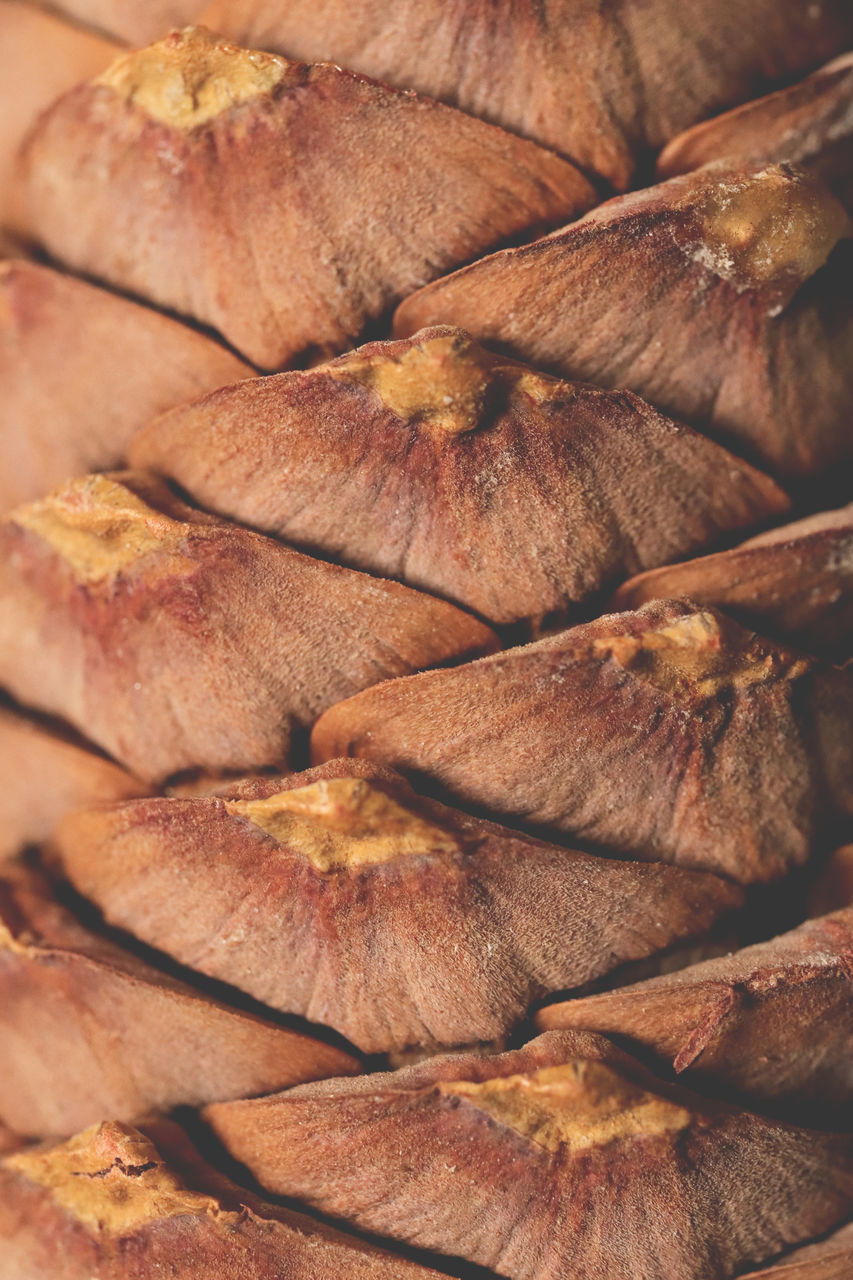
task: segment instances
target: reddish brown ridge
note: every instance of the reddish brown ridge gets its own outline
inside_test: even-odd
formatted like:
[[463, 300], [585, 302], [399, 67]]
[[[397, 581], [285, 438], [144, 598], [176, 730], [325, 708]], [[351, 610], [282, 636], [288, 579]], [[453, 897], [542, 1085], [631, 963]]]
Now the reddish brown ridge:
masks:
[[631, 0], [520, 0], [448, 5], [440, 0], [362, 0], [356, 4], [334, 0], [211, 0], [202, 20], [234, 39], [308, 60], [330, 59], [382, 80], [427, 93], [562, 152], [603, 181], [622, 189], [630, 184], [636, 163], [681, 130], [818, 64], [853, 43], [853, 19], [845, 0], [825, 0], [816, 11], [797, 0], [716, 0], [712, 6], [700, 0], [647, 0], [639, 7]]
[[[269, 370], [318, 352], [330, 354], [350, 347], [368, 323], [427, 281], [524, 231], [531, 234], [575, 216], [595, 202], [595, 192], [579, 171], [556, 155], [434, 101], [394, 90], [329, 64], [310, 66], [228, 44], [201, 28], [186, 28], [145, 49], [123, 56], [95, 81], [69, 92], [38, 120], [21, 161], [28, 192], [29, 230], [52, 254], [67, 265], [212, 326], [252, 362]], [[432, 151], [441, 156], [441, 166], [425, 167], [421, 159]], [[156, 187], [156, 202], [144, 197]]]
[[780, 937], [646, 981], [598, 995], [548, 1006], [536, 1016], [539, 1028], [588, 1030], [623, 1037], [635, 1045], [650, 1049], [675, 1069], [710, 1083], [734, 1088], [757, 1104], [770, 1099], [788, 1104], [791, 1109], [805, 1103], [833, 1109], [853, 1102], [853, 906], [811, 921]]
[[155, 419], [132, 443], [131, 461], [169, 475], [204, 506], [355, 567], [397, 578], [435, 593], [500, 624], [543, 615], [565, 615], [573, 604], [642, 568], [665, 563], [716, 541], [722, 534], [786, 512], [789, 500], [771, 480], [688, 428], [672, 423], [633, 395], [562, 382], [488, 352], [461, 330], [438, 326], [399, 342], [375, 342], [310, 371], [286, 373], [225, 388]]
[[175, 1123], [159, 1120], [141, 1122], [138, 1128], [114, 1122], [97, 1124], [60, 1145], [28, 1149], [0, 1160], [0, 1240], [5, 1274], [20, 1280], [40, 1280], [61, 1274], [64, 1280], [125, 1280], [158, 1280], [167, 1274], [177, 1280], [279, 1280], [286, 1275], [289, 1280], [438, 1280], [437, 1273], [328, 1227], [302, 1214], [274, 1205], [234, 1184], [201, 1157]]
[[0, 681], [22, 702], [64, 718], [144, 780], [156, 780], [183, 769], [238, 770], [286, 763], [294, 736], [328, 706], [375, 681], [496, 647], [497, 640], [487, 627], [448, 604], [406, 588], [310, 558], [258, 534], [213, 518], [181, 504], [164, 485], [143, 474], [126, 473], [76, 479], [44, 500], [16, 509], [0, 528]]
[[833, 1227], [853, 1209], [853, 1138], [795, 1128], [664, 1085], [604, 1039], [583, 1033], [551, 1032], [510, 1053], [492, 1057], [451, 1054], [390, 1074], [299, 1087], [265, 1099], [211, 1106], [205, 1115], [228, 1148], [269, 1190], [293, 1196], [364, 1229], [485, 1265], [514, 1280], [612, 1280], [617, 1276], [677, 1277], [681, 1280], [724, 1280], [747, 1266]]
[[629, 387], [663, 410], [705, 431], [776, 472], [796, 476], [816, 474], [853, 459], [848, 413], [853, 385], [853, 317], [849, 308], [853, 267], [849, 216], [824, 186], [787, 166], [738, 167], [721, 163], [602, 204], [583, 219], [534, 243], [496, 253], [422, 289], [404, 302], [395, 315], [395, 331], [401, 337], [436, 322], [461, 325], [483, 341], [564, 377], [582, 378], [607, 387]]
[[340, 761], [289, 777], [248, 779], [202, 799], [165, 798], [95, 808], [72, 815], [60, 828], [58, 845], [65, 870], [80, 892], [98, 904], [108, 920], [193, 968], [228, 982], [273, 1007], [331, 1026], [367, 1052], [489, 1041], [504, 1036], [542, 994], [576, 987], [629, 960], [635, 960], [708, 930], [721, 913], [740, 904], [739, 891], [715, 877], [668, 867], [611, 861], [543, 843], [420, 798], [396, 774], [361, 761]]
[[773, 879], [807, 859], [834, 809], [853, 813], [853, 675], [753, 634], [716, 611], [681, 601], [656, 601], [632, 613], [613, 615], [452, 670], [429, 672], [379, 685], [324, 713], [312, 732], [314, 761], [347, 755], [364, 757], [431, 780], [456, 800], [619, 851], [724, 873], [744, 883]]

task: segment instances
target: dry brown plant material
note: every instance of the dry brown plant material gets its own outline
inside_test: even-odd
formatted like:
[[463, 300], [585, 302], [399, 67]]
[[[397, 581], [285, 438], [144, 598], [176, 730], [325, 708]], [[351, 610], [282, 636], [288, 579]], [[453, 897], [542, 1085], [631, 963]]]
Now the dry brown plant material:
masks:
[[853, 1222], [821, 1240], [785, 1254], [772, 1266], [745, 1276], [742, 1280], [848, 1280], [853, 1270]]
[[604, 1039], [586, 1034], [551, 1032], [513, 1052], [494, 1057], [450, 1055], [392, 1073], [299, 1087], [269, 1098], [211, 1106], [205, 1114], [225, 1145], [269, 1190], [298, 1197], [313, 1206], [365, 1229], [485, 1265], [514, 1280], [612, 1280], [616, 1276], [718, 1280], [838, 1224], [853, 1208], [853, 1138], [798, 1129], [664, 1085]]
[[150, 789], [75, 735], [36, 719], [0, 702], [0, 775], [5, 781], [0, 796], [0, 861], [12, 857], [29, 844], [39, 844], [50, 836], [58, 820], [68, 812], [101, 801], [112, 801], [145, 795]]
[[710, 1084], [734, 1089], [758, 1103], [785, 1102], [792, 1111], [801, 1103], [828, 1108], [849, 1106], [853, 1097], [853, 906], [805, 923], [780, 937], [638, 984], [546, 1007], [536, 1016], [540, 1030], [567, 1029], [595, 1031], [624, 1038], [655, 1053], [675, 1069]]
[[180, 1280], [326, 1280], [440, 1280], [437, 1273], [330, 1228], [306, 1216], [270, 1203], [234, 1184], [202, 1158], [176, 1125], [163, 1121], [142, 1121], [139, 1128], [110, 1121], [95, 1125], [59, 1146], [31, 1148], [0, 1160], [0, 1245], [4, 1274], [18, 1280], [40, 1280], [61, 1275], [63, 1280], [160, 1280], [165, 1275]]
[[451, 605], [403, 587], [309, 558], [272, 540], [187, 507], [150, 476], [124, 473], [76, 479], [44, 500], [16, 509], [0, 527], [0, 681], [21, 702], [62, 717], [141, 778], [150, 782], [187, 768], [239, 770], [286, 764], [294, 734], [305, 729], [327, 707], [370, 683], [496, 647], [492, 631]]
[[58, 846], [64, 869], [79, 891], [99, 905], [108, 920], [191, 967], [235, 986], [275, 1008], [329, 1025], [369, 1052], [494, 1040], [506, 1033], [541, 995], [581, 985], [619, 965], [707, 931], [722, 913], [741, 904], [740, 892], [719, 878], [655, 864], [617, 862], [546, 844], [418, 797], [399, 776], [364, 762], [343, 760], [290, 777], [249, 779], [203, 799], [166, 798], [102, 806], [74, 814], [60, 827]]
[[613, 608], [634, 609], [655, 598], [687, 597], [723, 609], [745, 623], [807, 650], [838, 658], [850, 656], [853, 645], [853, 504], [841, 509], [811, 516], [759, 535], [730, 550], [646, 572], [622, 585], [613, 598]]
[[254, 370], [213, 340], [157, 312], [41, 265], [14, 260], [0, 264], [0, 433], [0, 510], [45, 494], [61, 482], [85, 472], [112, 468], [123, 463], [129, 438], [153, 415], [228, 382], [251, 377]]
[[220, 390], [157, 419], [132, 442], [132, 462], [168, 474], [204, 506], [360, 569], [393, 577], [452, 600], [499, 624], [566, 611], [604, 586], [712, 543], [723, 534], [787, 511], [788, 499], [771, 480], [696, 433], [668, 420], [633, 395], [562, 382], [488, 352], [462, 331], [437, 327], [400, 342], [377, 342], [306, 372], [290, 372]]
[[16, 0], [0, 0], [0, 223], [19, 226], [26, 221], [17, 174], [17, 155], [19, 146], [41, 111], [78, 82], [97, 75], [107, 67], [122, 50], [119, 45], [96, 34], [79, 29], [51, 15], [35, 5], [21, 3]]
[[853, 43], [853, 19], [845, 0], [828, 0], [814, 13], [797, 0], [715, 0], [715, 4], [647, 0], [639, 7], [631, 0], [500, 0], [495, 4], [446, 5], [439, 0], [362, 0], [357, 4], [335, 0], [212, 0], [202, 17], [211, 27], [241, 42], [312, 61], [329, 59], [404, 88], [415, 88], [562, 152], [601, 179], [623, 189], [630, 184], [637, 159], [655, 150], [680, 130], [816, 65]]
[[[31, 231], [55, 257], [72, 267], [213, 326], [249, 360], [267, 369], [278, 368], [308, 353], [334, 353], [351, 346], [367, 325], [415, 288], [515, 235], [558, 224], [594, 204], [595, 192], [577, 169], [553, 154], [443, 105], [375, 83], [333, 65], [308, 66], [226, 44], [201, 28], [187, 28], [146, 49], [124, 56], [97, 80], [71, 91], [40, 119], [25, 152]], [[442, 157], [438, 166], [423, 163], [432, 152]]]
[[21, 867], [8, 867], [0, 880], [0, 1120], [14, 1131], [31, 1136], [64, 1136], [107, 1115], [130, 1121], [152, 1110], [262, 1093], [307, 1079], [359, 1070], [356, 1059], [338, 1049], [222, 1003], [138, 960], [135, 956], [84, 927], [53, 896], [40, 875]]
[[603, 204], [580, 221], [531, 244], [496, 253], [414, 294], [396, 311], [395, 328], [400, 337], [437, 322], [463, 326], [481, 340], [562, 376], [585, 379], [607, 387], [629, 387], [672, 416], [685, 420], [773, 470], [791, 476], [815, 474], [853, 458], [848, 409], [853, 391], [853, 246], [840, 243], [851, 232], [848, 214], [826, 187], [786, 166], [734, 167], [717, 164]]
[[853, 213], [853, 53], [842, 56], [800, 82], [697, 125], [671, 142], [658, 159], [658, 174], [665, 179], [722, 158], [741, 164], [793, 162], [824, 181]]
[[677, 601], [656, 601], [634, 612], [613, 615], [452, 670], [429, 672], [377, 686], [324, 713], [312, 731], [314, 762], [345, 755], [360, 756], [430, 779], [458, 801], [630, 854], [721, 872], [743, 883], [769, 880], [806, 861], [833, 808], [853, 812], [853, 685], [851, 675], [749, 632], [715, 610]]

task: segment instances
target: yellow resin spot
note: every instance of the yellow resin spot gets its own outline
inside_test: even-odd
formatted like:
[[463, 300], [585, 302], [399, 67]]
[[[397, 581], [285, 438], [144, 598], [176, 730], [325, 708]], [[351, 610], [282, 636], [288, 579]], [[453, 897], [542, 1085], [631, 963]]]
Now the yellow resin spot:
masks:
[[94, 1126], [61, 1145], [45, 1150], [26, 1151], [4, 1158], [2, 1165], [49, 1191], [56, 1203], [91, 1230], [113, 1235], [128, 1233], [149, 1222], [186, 1214], [218, 1213], [219, 1205], [213, 1198], [187, 1190], [173, 1173], [166, 1168], [153, 1144], [142, 1134], [128, 1126], [110, 1122]]
[[363, 355], [357, 352], [337, 360], [326, 369], [329, 375], [338, 379], [357, 382], [372, 389], [390, 411], [403, 420], [418, 419], [428, 427], [454, 435], [475, 430], [480, 422], [486, 397], [494, 377], [494, 360], [465, 333], [453, 332], [427, 337], [397, 357]]
[[765, 647], [759, 639], [747, 632], [728, 631], [716, 616], [707, 612], [697, 612], [675, 620], [670, 624], [637, 636], [621, 635], [595, 641], [592, 649], [596, 656], [610, 656], [619, 664], [664, 689], [673, 689], [686, 683], [702, 696], [712, 697], [727, 689], [746, 687], [779, 677], [796, 678], [809, 668], [808, 659], [782, 655]]
[[825, 261], [838, 241], [849, 231], [849, 221], [843, 207], [825, 191], [776, 165], [756, 174], [721, 182], [698, 208], [702, 228], [701, 241], [693, 255], [713, 272], [745, 289], [779, 282], [807, 280]]
[[502, 1124], [552, 1152], [562, 1147], [579, 1150], [635, 1137], [676, 1132], [687, 1127], [692, 1117], [687, 1110], [640, 1088], [609, 1066], [590, 1060], [575, 1060], [528, 1074], [513, 1075], [477, 1083], [466, 1082], [440, 1083], [440, 1093], [464, 1099]]
[[42, 500], [19, 508], [10, 515], [10, 522], [38, 536], [69, 564], [80, 581], [93, 584], [115, 575], [149, 553], [173, 550], [185, 537], [189, 527], [152, 508], [125, 486], [105, 476], [95, 475], [73, 481]]
[[325, 781], [260, 800], [223, 802], [228, 811], [253, 823], [277, 841], [307, 858], [315, 867], [324, 872], [356, 866], [382, 863], [401, 856], [451, 853], [459, 851], [462, 845], [456, 836], [424, 818], [364, 779], [343, 778]]
[[267, 94], [298, 66], [274, 55], [240, 48], [221, 40], [203, 28], [188, 28], [180, 32], [173, 32], [162, 41], [118, 58], [94, 83], [108, 87], [156, 120], [176, 128], [190, 130], [206, 123], [218, 115], [253, 98]]

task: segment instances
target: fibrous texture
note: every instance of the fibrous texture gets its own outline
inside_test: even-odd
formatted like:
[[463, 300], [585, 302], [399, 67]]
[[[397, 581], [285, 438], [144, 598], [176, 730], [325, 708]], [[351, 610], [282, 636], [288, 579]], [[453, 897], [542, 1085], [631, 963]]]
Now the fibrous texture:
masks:
[[664, 411], [689, 422], [775, 471], [793, 476], [815, 474], [853, 458], [849, 420], [853, 362], [853, 322], [849, 304], [853, 266], [847, 213], [826, 188], [787, 166], [740, 167], [720, 163], [605, 203], [585, 218], [534, 243], [496, 253], [421, 290], [398, 308], [394, 326], [401, 337], [436, 322], [461, 325], [484, 341], [566, 377], [584, 378], [604, 386], [631, 388]]
[[853, 212], [853, 54], [844, 55], [800, 82], [699, 125], [675, 139], [661, 153], [657, 166], [660, 177], [666, 178], [723, 158], [746, 164], [792, 162], [823, 180], [847, 207]]
[[655, 598], [688, 597], [704, 604], [716, 606], [744, 621], [797, 646], [843, 659], [850, 655], [853, 644], [853, 504], [843, 508], [815, 515], [772, 529], [726, 551], [647, 572], [625, 583], [614, 595], [614, 608], [636, 608]]
[[233, 1184], [200, 1156], [177, 1125], [163, 1121], [142, 1121], [139, 1128], [113, 1122], [96, 1124], [60, 1145], [37, 1147], [12, 1154], [0, 1162], [0, 1235], [4, 1272], [18, 1280], [40, 1280], [61, 1274], [64, 1280], [138, 1280], [159, 1280], [164, 1274], [177, 1280], [280, 1280], [284, 1276], [291, 1280], [438, 1280], [437, 1273], [276, 1205]]
[[656, 601], [632, 613], [613, 615], [458, 668], [384, 683], [326, 712], [312, 731], [315, 761], [345, 755], [362, 756], [435, 781], [456, 799], [616, 850], [722, 872], [743, 882], [768, 880], [806, 860], [833, 809], [853, 810], [853, 691], [849, 670], [835, 669], [745, 630], [717, 611], [677, 601]]
[[[72, 90], [41, 117], [24, 154], [30, 230], [60, 261], [212, 326], [253, 363], [275, 369], [311, 351], [333, 353], [349, 347], [369, 323], [418, 286], [522, 231], [560, 223], [594, 203], [594, 190], [575, 168], [545, 150], [432, 101], [404, 94], [331, 65], [309, 66], [228, 45], [201, 29], [192, 28], [118, 60], [100, 79]], [[422, 158], [435, 150], [442, 165], [426, 166]]]
[[342, 761], [291, 777], [248, 780], [201, 799], [163, 798], [80, 811], [63, 823], [57, 841], [65, 870], [77, 888], [101, 907], [107, 919], [193, 968], [225, 981], [272, 1006], [331, 1026], [367, 1052], [493, 1040], [508, 1032], [540, 995], [584, 984], [619, 964], [657, 952], [677, 940], [705, 932], [722, 912], [740, 904], [739, 892], [715, 877], [663, 866], [611, 861], [542, 843], [419, 797], [395, 774], [360, 761]]
[[552, 1032], [511, 1053], [493, 1057], [449, 1056], [391, 1074], [300, 1087], [266, 1099], [211, 1106], [206, 1113], [217, 1134], [267, 1188], [304, 1199], [317, 1208], [369, 1230], [481, 1263], [514, 1280], [611, 1280], [616, 1276], [678, 1277], [682, 1280], [723, 1280], [743, 1266], [836, 1225], [853, 1207], [853, 1140], [788, 1126], [709, 1101], [659, 1082], [604, 1039], [584, 1034]]
[[83, 926], [52, 895], [49, 887], [38, 875], [20, 867], [5, 870], [0, 887], [0, 1119], [14, 1131], [26, 1135], [66, 1135], [107, 1115], [128, 1121], [158, 1109], [265, 1092], [304, 1079], [359, 1070], [355, 1059], [336, 1048], [230, 1007], [161, 972]]
[[788, 499], [770, 479], [688, 428], [673, 423], [631, 394], [558, 381], [488, 352], [461, 330], [437, 327], [397, 343], [371, 343], [324, 366], [226, 387], [157, 419], [133, 441], [132, 461], [168, 474], [204, 506], [354, 566], [434, 592], [501, 624], [552, 613], [558, 615], [613, 582], [711, 543], [726, 532], [786, 511]]
[[75, 480], [46, 499], [15, 510], [0, 529], [3, 558], [0, 568], [0, 679], [19, 700], [63, 717], [142, 778], [155, 780], [186, 768], [243, 769], [286, 762], [294, 733], [310, 724], [323, 708], [375, 681], [494, 646], [492, 632], [452, 606], [400, 586], [311, 559], [262, 536], [193, 511], [148, 476], [124, 474]]
[[329, 59], [404, 88], [414, 88], [560, 151], [599, 179], [622, 189], [630, 183], [636, 164], [679, 131], [819, 63], [853, 42], [853, 19], [843, 0], [829, 0], [816, 9], [792, 0], [719, 0], [710, 7], [701, 0], [646, 0], [640, 7], [630, 0], [503, 0], [488, 4], [440, 0], [367, 0], [355, 5], [338, 0], [211, 0], [203, 15], [210, 26], [238, 40], [308, 60]]
[[714, 1085], [731, 1086], [754, 1100], [787, 1102], [793, 1108], [806, 1102], [832, 1109], [853, 1103], [853, 907], [808, 922], [777, 938], [631, 986], [545, 1008], [538, 1016], [539, 1028], [591, 1030], [626, 1038], [634, 1044], [649, 1048], [673, 1067]]

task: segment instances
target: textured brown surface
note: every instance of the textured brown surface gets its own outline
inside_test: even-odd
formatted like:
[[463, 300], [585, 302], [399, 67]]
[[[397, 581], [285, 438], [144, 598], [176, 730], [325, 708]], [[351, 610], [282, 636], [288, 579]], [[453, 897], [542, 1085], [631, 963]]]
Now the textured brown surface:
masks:
[[194, 968], [226, 981], [274, 1007], [332, 1026], [364, 1050], [380, 1051], [420, 1044], [462, 1044], [499, 1038], [546, 992], [575, 987], [621, 964], [707, 931], [721, 912], [740, 904], [738, 891], [717, 878], [658, 865], [621, 863], [547, 845], [419, 798], [396, 775], [361, 761], [341, 761], [290, 777], [248, 780], [205, 800], [168, 798], [82, 811], [64, 822], [57, 841], [65, 870], [79, 890], [98, 904], [107, 919]]
[[63, 717], [143, 779], [154, 780], [188, 767], [239, 770], [286, 762], [294, 733], [310, 724], [325, 707], [375, 681], [495, 646], [490, 630], [448, 604], [402, 587], [306, 557], [265, 537], [189, 509], [149, 476], [124, 473], [75, 481], [42, 502], [17, 509], [0, 528], [0, 679], [20, 701]]
[[618, 187], [628, 186], [637, 160], [682, 129], [828, 58], [853, 43], [853, 17], [845, 0], [830, 0], [813, 9], [796, 0], [717, 0], [712, 6], [700, 0], [564, 0], [425, 0], [362, 0], [357, 4], [335, 0], [212, 0], [203, 17], [211, 26], [236, 39], [308, 60], [332, 60], [405, 88], [416, 88], [555, 148]]
[[794, 162], [827, 183], [852, 213], [853, 203], [853, 54], [846, 54], [799, 83], [700, 124], [675, 139], [664, 149], [658, 160], [658, 173], [663, 179], [723, 158], [742, 163], [763, 163]]
[[[349, 347], [369, 322], [423, 283], [524, 230], [553, 226], [591, 206], [595, 193], [577, 170], [551, 153], [439, 104], [378, 85], [332, 65], [310, 67], [217, 44], [200, 29], [191, 29], [132, 59], [105, 82], [81, 86], [60, 100], [39, 122], [26, 150], [30, 228], [55, 257], [78, 269], [211, 325], [249, 359], [266, 368], [279, 368], [307, 351], [332, 353]], [[231, 107], [226, 87], [229, 77], [240, 83], [240, 96]], [[278, 74], [274, 87], [250, 91], [253, 76], [263, 84]], [[215, 109], [196, 110], [208, 93]], [[432, 152], [441, 156], [440, 166], [424, 163]]]
[[566, 612], [572, 604], [638, 570], [688, 554], [729, 532], [785, 513], [788, 499], [772, 481], [696, 433], [672, 423], [634, 396], [556, 381], [486, 351], [460, 330], [437, 328], [396, 343], [372, 343], [327, 365], [224, 388], [156, 419], [132, 442], [132, 461], [171, 476], [202, 505], [360, 569], [395, 577], [473, 609], [495, 623]]
[[0, 775], [4, 780], [0, 801], [0, 860], [13, 856], [29, 843], [38, 844], [49, 837], [58, 819], [70, 811], [96, 802], [122, 799], [147, 794], [148, 788], [74, 735], [63, 733], [60, 728], [34, 719], [0, 702]]
[[772, 1266], [757, 1272], [752, 1272], [743, 1280], [848, 1280], [853, 1270], [853, 1222], [818, 1242], [803, 1246], [784, 1255]]
[[108, 1115], [129, 1121], [154, 1109], [261, 1093], [305, 1079], [359, 1069], [355, 1059], [335, 1048], [229, 1007], [160, 972], [82, 926], [51, 894], [49, 887], [32, 871], [8, 867], [0, 881], [0, 1120], [20, 1134], [65, 1136]]
[[516, 1280], [610, 1280], [619, 1275], [648, 1280], [718, 1280], [838, 1224], [853, 1207], [853, 1139], [790, 1127], [663, 1085], [600, 1036], [552, 1032], [516, 1051], [495, 1057], [449, 1056], [390, 1074], [299, 1087], [271, 1098], [211, 1106], [205, 1114], [226, 1145], [269, 1189], [298, 1196], [314, 1206], [373, 1231], [478, 1262]]
[[160, 1280], [165, 1275], [181, 1280], [321, 1280], [426, 1280], [437, 1273], [324, 1226], [308, 1217], [271, 1204], [233, 1184], [203, 1160], [176, 1125], [143, 1121], [139, 1129], [110, 1121], [93, 1127], [65, 1144], [26, 1151], [0, 1162], [0, 1272], [13, 1280], [43, 1280], [61, 1275], [62, 1280]]
[[480, 339], [561, 375], [634, 390], [665, 411], [686, 420], [782, 474], [814, 474], [853, 457], [848, 411], [853, 383], [853, 320], [850, 309], [853, 250], [840, 242], [850, 229], [847, 214], [827, 189], [785, 167], [732, 168], [712, 166], [606, 203], [582, 220], [532, 244], [494, 254], [414, 294], [396, 311], [395, 326], [399, 337], [436, 322], [462, 325]]
[[452, 670], [426, 673], [377, 686], [324, 713], [311, 735], [315, 762], [341, 755], [363, 756], [433, 780], [458, 800], [618, 850], [721, 872], [743, 882], [768, 880], [805, 861], [834, 804], [849, 813], [853, 807], [852, 676], [747, 632], [719, 613], [683, 602], [657, 601], [633, 613], [613, 615]]
[[655, 598], [688, 597], [704, 604], [717, 606], [748, 624], [809, 650], [843, 658], [853, 651], [853, 504], [839, 510], [821, 513], [764, 533], [734, 548], [708, 556], [646, 572], [624, 584], [611, 601], [615, 608], [636, 608]]
[[0, 223], [26, 221], [16, 174], [16, 155], [18, 147], [41, 111], [78, 82], [96, 75], [108, 65], [120, 50], [120, 46], [95, 34], [78, 29], [32, 5], [6, 0], [0, 0]]
[[218, 343], [165, 316], [43, 266], [17, 261], [0, 264], [0, 461], [0, 510], [42, 495], [72, 476], [121, 465], [128, 440], [152, 415], [228, 382], [251, 377], [253, 370]]
[[653, 1051], [679, 1072], [686, 1071], [712, 1084], [733, 1087], [756, 1101], [773, 1099], [794, 1104], [806, 1102], [832, 1108], [853, 1102], [853, 909], [849, 908], [808, 922], [778, 938], [641, 983], [602, 994], [549, 1006], [536, 1015], [539, 1029], [576, 1029], [618, 1035]]

